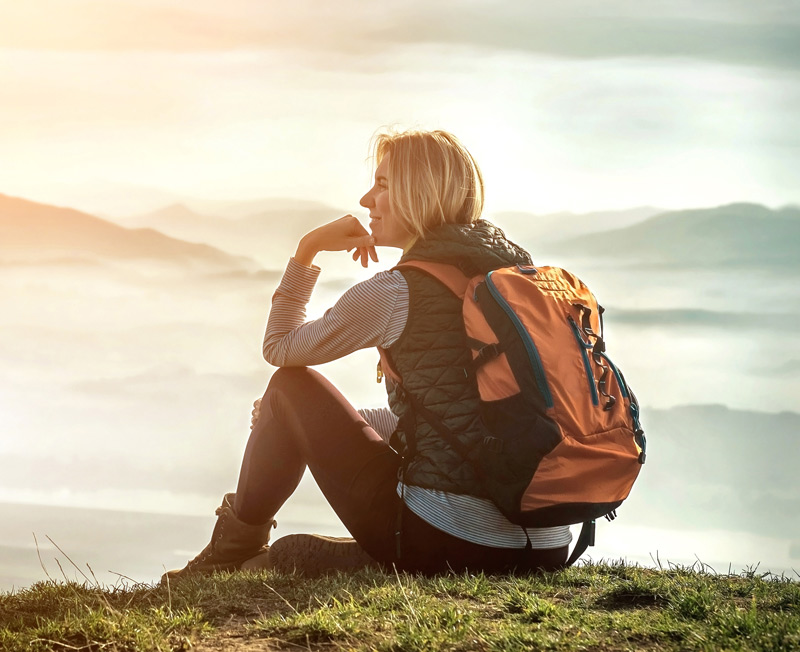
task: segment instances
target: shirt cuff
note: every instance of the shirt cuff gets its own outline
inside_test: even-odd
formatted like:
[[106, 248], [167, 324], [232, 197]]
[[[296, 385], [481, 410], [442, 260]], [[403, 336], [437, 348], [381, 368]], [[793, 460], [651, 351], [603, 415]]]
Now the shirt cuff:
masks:
[[294, 257], [290, 257], [289, 262], [289, 267], [295, 266], [303, 270], [310, 270], [315, 271], [318, 275], [321, 270], [321, 268], [316, 265], [312, 263], [309, 267], [298, 262]]
[[321, 272], [320, 268], [316, 266], [308, 267], [298, 262], [294, 258], [290, 258], [280, 283], [279, 290], [288, 295], [303, 298], [307, 301], [311, 296], [317, 280]]

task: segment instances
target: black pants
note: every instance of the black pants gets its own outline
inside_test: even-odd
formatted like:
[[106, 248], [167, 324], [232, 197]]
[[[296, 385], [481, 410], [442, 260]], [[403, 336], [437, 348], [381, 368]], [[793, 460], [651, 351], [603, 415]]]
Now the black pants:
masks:
[[[296, 488], [307, 466], [310, 470], [325, 497], [350, 533], [370, 556], [384, 565], [394, 564], [401, 570], [426, 573], [467, 570], [493, 572], [548, 570], [558, 568], [567, 559], [567, 548], [536, 550], [494, 548], [471, 543], [440, 531], [401, 505], [396, 489], [400, 458], [330, 383], [317, 372], [306, 368], [281, 368], [273, 375], [262, 401], [260, 417], [254, 427], [245, 452], [237, 490], [235, 507], [240, 519], [253, 524], [262, 523], [273, 517]], [[399, 508], [403, 510], [402, 521], [401, 555], [398, 559], [396, 535]]]

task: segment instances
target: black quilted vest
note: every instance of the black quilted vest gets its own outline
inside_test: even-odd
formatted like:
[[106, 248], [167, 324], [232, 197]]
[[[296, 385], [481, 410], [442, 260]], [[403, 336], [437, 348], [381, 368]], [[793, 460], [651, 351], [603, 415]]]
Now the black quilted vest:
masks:
[[[401, 336], [387, 351], [395, 369], [403, 380], [403, 388], [437, 416], [458, 439], [468, 457], [478, 458], [485, 435], [479, 417], [479, 400], [475, 383], [464, 371], [472, 357], [466, 344], [461, 301], [439, 282], [419, 269], [400, 269], [409, 287], [409, 312], [407, 324]], [[387, 376], [387, 388], [391, 410], [401, 419], [392, 441], [407, 462], [404, 478], [406, 484], [481, 497], [485, 495], [470, 463], [448, 445], [426, 419], [410, 408], [409, 402]], [[401, 259], [400, 263], [410, 260], [432, 261], [453, 264], [470, 277], [513, 264], [531, 264], [530, 256], [522, 249], [506, 239], [502, 231], [487, 221], [481, 220], [472, 225], [446, 225], [435, 230], [412, 247]], [[410, 429], [414, 430], [414, 437], [407, 436]]]

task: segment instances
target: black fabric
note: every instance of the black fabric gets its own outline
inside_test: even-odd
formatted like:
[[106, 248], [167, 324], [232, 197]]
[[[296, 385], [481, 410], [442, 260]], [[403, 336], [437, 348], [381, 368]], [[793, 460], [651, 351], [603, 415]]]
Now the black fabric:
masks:
[[566, 524], [564, 523], [576, 524], [584, 521], [588, 518], [599, 518], [605, 516], [620, 506], [623, 501], [616, 501], [607, 503], [566, 503], [540, 508], [533, 512], [529, 513], [521, 520], [521, 524], [526, 527], [551, 527]]
[[[400, 419], [396, 436], [401, 452], [410, 458], [404, 477], [407, 484], [488, 498], [475, 470], [484, 454], [483, 443], [491, 435], [482, 423], [476, 383], [469, 373], [472, 357], [466, 341], [462, 313], [462, 302], [442, 284], [421, 270], [400, 268], [409, 286], [409, 318], [404, 332], [388, 353], [402, 379], [404, 390], [414, 395], [424, 408], [434, 413], [460, 443], [461, 454], [447, 443], [424, 416], [411, 410], [408, 401], [391, 381], [387, 382], [390, 406]], [[446, 263], [456, 266], [469, 277], [510, 265], [528, 265], [532, 262], [527, 252], [506, 239], [501, 229], [482, 219], [473, 225], [446, 225], [437, 229], [416, 244], [401, 259], [400, 264], [410, 260]], [[414, 443], [413, 457], [408, 455], [412, 439]]]
[[237, 518], [255, 525], [269, 521], [296, 488], [306, 467], [310, 470], [322, 492], [343, 523], [364, 550], [388, 569], [429, 574], [465, 571], [495, 573], [553, 570], [563, 565], [568, 555], [567, 548], [533, 550], [496, 548], [473, 543], [442, 532], [402, 505], [402, 558], [398, 558], [396, 546], [398, 523], [397, 473], [401, 460], [336, 389], [316, 371], [305, 368], [281, 368], [274, 373], [262, 400], [261, 414], [252, 431], [243, 461], [234, 506]]
[[434, 230], [423, 239], [419, 241], [401, 258], [400, 263], [410, 260], [416, 260], [452, 264], [461, 270], [466, 276], [470, 277], [513, 264], [532, 265], [531, 256], [523, 248], [508, 240], [502, 230], [486, 220], [479, 220], [472, 225], [454, 224], [444, 225]]
[[567, 567], [573, 565], [589, 546], [595, 546], [595, 537], [596, 525], [594, 520], [583, 522], [582, 528], [577, 541], [573, 550], [566, 562], [564, 566]]

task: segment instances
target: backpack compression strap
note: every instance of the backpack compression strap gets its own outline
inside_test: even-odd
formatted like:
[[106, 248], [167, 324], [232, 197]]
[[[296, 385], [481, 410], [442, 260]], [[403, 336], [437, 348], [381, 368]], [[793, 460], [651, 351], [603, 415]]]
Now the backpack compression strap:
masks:
[[[448, 288], [456, 296], [463, 299], [469, 279], [456, 267], [451, 264], [412, 260], [397, 265], [394, 269], [415, 268], [424, 272], [435, 278]], [[391, 373], [397, 383], [409, 401], [412, 411], [418, 411], [451, 446], [472, 466], [481, 482], [485, 482], [485, 476], [482, 471], [470, 461], [463, 447], [444, 424], [432, 413], [422, 406], [420, 402], [403, 387], [402, 381], [396, 373]], [[568, 567], [574, 564], [586, 550], [590, 546], [595, 546], [595, 520], [583, 522], [582, 527], [574, 548], [563, 567]], [[387, 351], [379, 349], [384, 369], [394, 370]], [[413, 431], [410, 435], [413, 442]]]
[[574, 564], [578, 559], [586, 550], [590, 546], [595, 545], [595, 521], [591, 520], [583, 523], [578, 539], [571, 554], [563, 566], [568, 567]]

